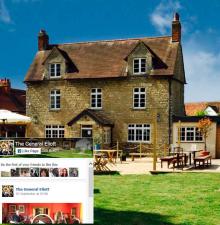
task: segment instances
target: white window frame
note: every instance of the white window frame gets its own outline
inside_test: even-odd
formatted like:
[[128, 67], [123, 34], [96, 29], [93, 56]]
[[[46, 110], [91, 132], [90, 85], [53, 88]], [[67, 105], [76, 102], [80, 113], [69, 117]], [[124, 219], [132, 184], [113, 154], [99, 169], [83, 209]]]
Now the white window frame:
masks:
[[[127, 137], [128, 142], [143, 143], [151, 143], [151, 125], [149, 124], [128, 124], [128, 139]], [[134, 131], [134, 140], [129, 140], [129, 131], [132, 130]], [[137, 135], [137, 130], [141, 130], [142, 134], [141, 136], [142, 136], [141, 140], [138, 140]], [[148, 133], [149, 131], [149, 135], [147, 135], [149, 138], [149, 140], [144, 140], [144, 131]]]
[[[198, 128], [194, 126], [183, 126], [185, 127], [181, 127], [180, 130], [180, 141], [183, 142], [204, 142], [203, 137], [201, 134], [199, 136], [198, 129]], [[194, 134], [190, 137], [193, 137], [193, 140], [187, 140], [187, 133], [191, 133]], [[183, 129], [185, 129], [184, 136], [183, 133]], [[197, 138], [201, 138], [201, 140], [196, 140]], [[177, 129], [177, 134], [178, 134], [178, 127]], [[178, 139], [178, 135], [177, 135], [177, 139]]]
[[[60, 138], [64, 138], [65, 136], [65, 126], [61, 125], [45, 125], [45, 138]], [[56, 136], [54, 133], [56, 130], [57, 134], [57, 137]]]
[[[136, 75], [146, 74], [147, 70], [147, 65], [146, 58], [141, 57], [139, 58], [134, 58], [133, 61], [133, 74]], [[144, 66], [145, 70], [144, 72], [140, 71], [142, 70], [142, 66], [141, 63], [143, 59], [145, 62], [145, 68]], [[135, 60], [138, 60], [138, 72], [135, 72]]]
[[[145, 109], [146, 107], [146, 88], [144, 87], [137, 87], [133, 88], [133, 108], [136, 109]], [[139, 96], [137, 97], [138, 101], [138, 106], [135, 106], [135, 95]], [[142, 98], [142, 95], [144, 95], [144, 106], [141, 106], [142, 100], [141, 102]], [[144, 89], [144, 91], [141, 91], [141, 89]], [[138, 89], [137, 91], [134, 89]]]
[[[60, 110], [61, 108], [61, 91], [57, 89], [54, 89], [50, 91], [50, 110]], [[52, 98], [54, 98], [54, 104], [52, 107]], [[59, 100], [59, 105], [58, 102], [58, 98]]]
[[[50, 63], [49, 66], [49, 74], [50, 78], [60, 78], [61, 76], [61, 63]], [[54, 67], [53, 70], [54, 68], [53, 76], [52, 73], [52, 66], [54, 66]], [[58, 72], [58, 64], [59, 66], [59, 75]]]
[[103, 133], [103, 140], [104, 144], [110, 144], [111, 142], [111, 129], [105, 129]]
[[[102, 89], [100, 88], [93, 88], [91, 89], [90, 98], [90, 108], [93, 109], [102, 109]], [[99, 96], [101, 99], [101, 106], [98, 106], [98, 100]], [[93, 98], [95, 100], [95, 104], [93, 107]], [[93, 91], [94, 89], [94, 93]], [[100, 93], [99, 91], [100, 89]]]

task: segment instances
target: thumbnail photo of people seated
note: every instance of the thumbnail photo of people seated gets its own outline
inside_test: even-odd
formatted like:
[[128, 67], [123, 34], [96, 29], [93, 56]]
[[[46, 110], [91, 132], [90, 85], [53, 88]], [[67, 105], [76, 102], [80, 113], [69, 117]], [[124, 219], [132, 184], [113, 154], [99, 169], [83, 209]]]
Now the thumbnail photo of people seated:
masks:
[[47, 168], [41, 168], [40, 171], [40, 177], [49, 177], [49, 169]]
[[1, 177], [79, 177], [79, 169], [77, 168], [12, 168], [6, 171], [1, 171]]
[[30, 177], [30, 169], [28, 168], [20, 168], [20, 174], [19, 172], [20, 177]]
[[68, 172], [67, 168], [60, 168], [59, 171], [59, 177], [68, 177]]
[[52, 177], [59, 177], [59, 168], [50, 168], [49, 172], [49, 176]]
[[39, 177], [39, 168], [30, 168], [30, 177]]
[[14, 197], [14, 186], [12, 185], [2, 185], [2, 197]]
[[16, 169], [12, 169], [10, 170], [11, 176], [12, 177], [19, 177], [20, 176], [20, 172], [19, 168], [14, 168]]
[[78, 177], [79, 176], [79, 172], [78, 168], [69, 168], [69, 176], [72, 177]]
[[81, 203], [2, 203], [2, 223], [15, 224], [80, 224], [82, 220], [81, 215]]
[[12, 140], [0, 140], [0, 156], [7, 156], [14, 155], [14, 141]]

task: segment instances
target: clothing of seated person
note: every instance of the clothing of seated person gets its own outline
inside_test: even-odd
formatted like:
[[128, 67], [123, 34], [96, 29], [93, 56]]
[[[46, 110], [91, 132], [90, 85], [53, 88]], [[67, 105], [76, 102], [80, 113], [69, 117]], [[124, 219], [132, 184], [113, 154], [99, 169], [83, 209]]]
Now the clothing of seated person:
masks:
[[75, 216], [73, 216], [72, 219], [72, 224], [80, 224], [80, 220]]
[[75, 220], [74, 219], [73, 224], [80, 224], [79, 220]]
[[66, 220], [62, 212], [63, 211], [58, 211], [55, 215], [55, 224], [67, 224]]
[[15, 212], [17, 213], [12, 216], [12, 221], [15, 222], [19, 223], [23, 221], [23, 218], [20, 214], [18, 210]]

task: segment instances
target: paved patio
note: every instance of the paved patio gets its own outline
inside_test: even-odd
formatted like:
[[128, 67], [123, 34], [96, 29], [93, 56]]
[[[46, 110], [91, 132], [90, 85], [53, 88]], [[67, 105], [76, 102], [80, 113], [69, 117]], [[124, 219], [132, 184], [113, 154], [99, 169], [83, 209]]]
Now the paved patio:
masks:
[[[131, 161], [131, 158], [127, 158], [127, 160], [122, 162], [122, 163], [118, 160], [116, 164], [110, 163], [107, 164], [108, 168], [112, 171], [118, 171], [121, 175], [130, 174], [146, 174], [153, 170], [153, 158], [148, 158], [144, 157], [146, 158], [135, 158], [135, 161]], [[158, 158], [157, 165], [157, 171], [162, 172], [220, 172], [220, 159], [212, 159], [212, 165], [203, 169], [202, 167], [194, 169], [193, 165], [191, 166], [187, 165], [189, 166], [183, 168], [183, 171], [181, 168], [177, 168], [173, 169], [171, 164], [169, 169], [167, 168], [167, 164], [165, 161], [163, 164], [163, 168], [161, 168], [160, 160]]]

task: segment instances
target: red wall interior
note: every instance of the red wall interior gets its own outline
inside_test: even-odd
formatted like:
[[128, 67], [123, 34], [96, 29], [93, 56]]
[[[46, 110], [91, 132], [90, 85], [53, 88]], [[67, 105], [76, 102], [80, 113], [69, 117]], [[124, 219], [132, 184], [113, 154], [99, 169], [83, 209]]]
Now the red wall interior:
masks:
[[16, 208], [17, 210], [19, 205], [23, 205], [25, 208], [25, 212], [20, 214], [23, 215], [29, 215], [29, 216], [33, 215], [33, 208], [49, 208], [49, 216], [53, 219], [56, 212], [61, 211], [65, 214], [71, 215], [71, 210], [72, 208], [76, 208], [76, 217], [81, 219], [80, 210], [81, 204], [79, 203], [3, 203], [3, 210], [5, 214], [7, 213], [8, 215], [9, 211], [9, 206], [12, 205], [16, 205]]

